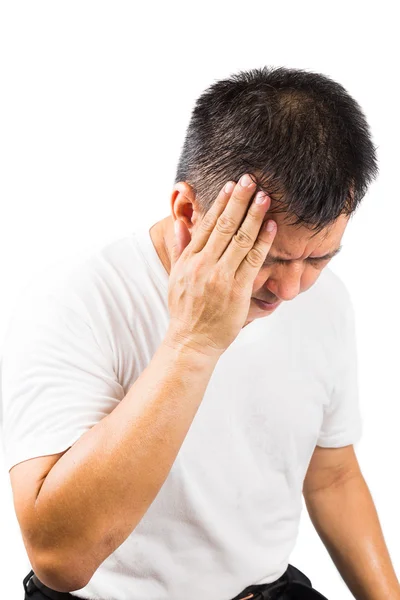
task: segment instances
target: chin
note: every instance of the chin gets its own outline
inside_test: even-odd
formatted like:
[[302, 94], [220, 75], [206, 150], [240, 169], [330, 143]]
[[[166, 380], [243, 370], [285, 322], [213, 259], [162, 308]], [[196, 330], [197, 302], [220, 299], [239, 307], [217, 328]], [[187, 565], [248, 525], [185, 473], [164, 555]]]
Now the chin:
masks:
[[243, 325], [242, 329], [255, 320], [259, 319], [264, 318], [270, 314], [272, 314], [267, 312], [264, 314], [257, 314], [253, 316], [251, 316], [249, 315], [247, 319], [245, 324]]

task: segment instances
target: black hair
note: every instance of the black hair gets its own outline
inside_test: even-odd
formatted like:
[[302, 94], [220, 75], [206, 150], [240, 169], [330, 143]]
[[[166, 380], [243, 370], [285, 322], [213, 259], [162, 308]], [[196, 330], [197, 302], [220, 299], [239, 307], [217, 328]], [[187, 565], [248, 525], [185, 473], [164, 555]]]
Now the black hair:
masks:
[[249, 172], [257, 183], [256, 191], [260, 188], [269, 194], [274, 206], [282, 206], [273, 212], [285, 212], [298, 218], [292, 225], [303, 225], [318, 232], [333, 223], [341, 214], [350, 215], [356, 210], [369, 185], [378, 175], [377, 159], [368, 124], [360, 106], [341, 85], [325, 75], [298, 69], [265, 66], [236, 74], [214, 83], [202, 93], [195, 103], [178, 163], [175, 182], [185, 181], [193, 187], [201, 214], [206, 214], [227, 180], [238, 181], [242, 174]]

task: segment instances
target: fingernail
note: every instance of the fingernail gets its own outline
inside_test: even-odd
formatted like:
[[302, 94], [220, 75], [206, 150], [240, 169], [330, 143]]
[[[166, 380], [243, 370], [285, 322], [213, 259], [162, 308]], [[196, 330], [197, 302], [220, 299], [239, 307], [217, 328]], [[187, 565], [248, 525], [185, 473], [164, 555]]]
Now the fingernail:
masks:
[[255, 204], [262, 204], [265, 199], [266, 195], [264, 191], [261, 190], [256, 194], [255, 199]]
[[224, 192], [228, 194], [232, 192], [235, 186], [235, 183], [233, 182], [229, 182], [225, 185], [224, 190]]
[[270, 220], [269, 220], [266, 226], [266, 230], [269, 232], [272, 232], [275, 228], [275, 222]]
[[240, 183], [242, 187], [246, 187], [251, 186], [249, 185], [253, 183], [253, 181], [248, 174], [246, 174], [242, 176], [240, 180]]

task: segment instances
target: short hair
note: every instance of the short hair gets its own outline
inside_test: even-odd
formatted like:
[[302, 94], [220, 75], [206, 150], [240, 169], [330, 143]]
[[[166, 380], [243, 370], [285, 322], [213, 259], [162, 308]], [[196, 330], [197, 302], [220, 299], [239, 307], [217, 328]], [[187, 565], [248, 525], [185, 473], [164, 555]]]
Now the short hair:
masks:
[[230, 180], [237, 181], [244, 172], [252, 173], [257, 184], [256, 191], [262, 189], [270, 195], [272, 202], [291, 217], [297, 217], [293, 225], [303, 225], [318, 232], [333, 223], [341, 214], [350, 215], [355, 211], [371, 183], [378, 174], [377, 159], [368, 124], [360, 106], [341, 85], [327, 76], [302, 69], [264, 66], [235, 74], [214, 83], [202, 93], [196, 101], [186, 133], [177, 168], [175, 182], [186, 181], [193, 187], [201, 214], [208, 211], [225, 183]]

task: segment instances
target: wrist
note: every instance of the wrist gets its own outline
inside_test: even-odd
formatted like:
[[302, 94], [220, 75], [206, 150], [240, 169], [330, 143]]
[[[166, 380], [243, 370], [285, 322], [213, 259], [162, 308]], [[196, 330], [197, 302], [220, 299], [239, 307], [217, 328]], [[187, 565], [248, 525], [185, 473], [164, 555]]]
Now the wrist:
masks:
[[192, 336], [186, 334], [171, 326], [168, 329], [163, 341], [163, 345], [177, 353], [180, 357], [185, 357], [200, 364], [215, 364], [223, 354], [223, 350], [204, 344], [197, 340]]

